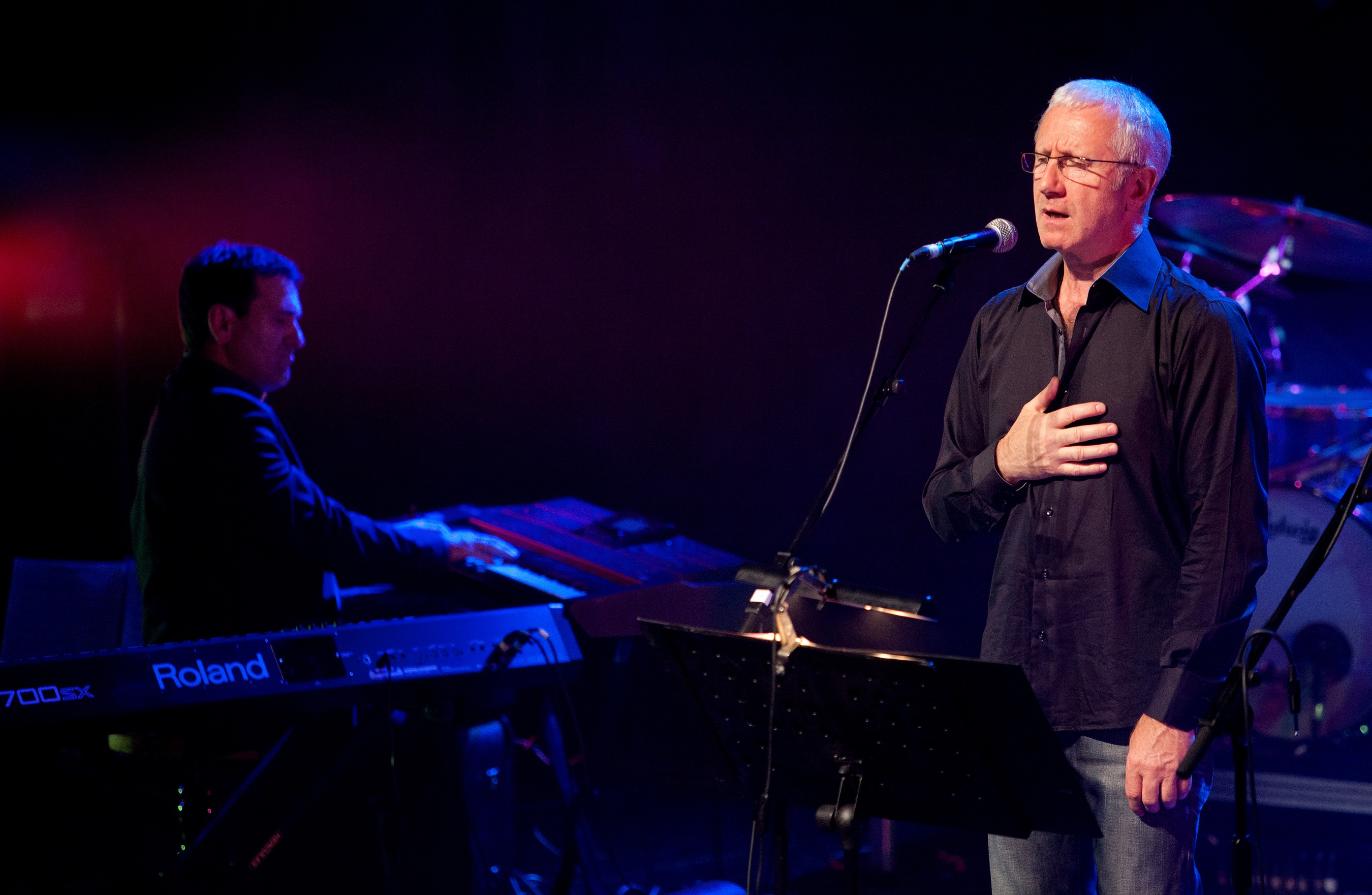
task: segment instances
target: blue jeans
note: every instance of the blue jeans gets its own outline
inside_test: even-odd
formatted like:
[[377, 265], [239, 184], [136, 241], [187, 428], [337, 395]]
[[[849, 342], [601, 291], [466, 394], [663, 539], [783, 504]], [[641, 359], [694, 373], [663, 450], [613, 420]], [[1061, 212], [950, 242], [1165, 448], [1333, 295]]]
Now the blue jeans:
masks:
[[1045, 893], [1119, 895], [1197, 895], [1201, 890], [1199, 875], [1194, 864], [1199, 815], [1210, 788], [1211, 770], [1208, 763], [1197, 769], [1188, 797], [1174, 807], [1140, 818], [1131, 812], [1124, 794], [1124, 770], [1128, 747], [1083, 735], [1064, 736], [1064, 756], [1080, 776], [1087, 799], [1104, 836], [1100, 839], [1034, 831], [1027, 840], [991, 835], [988, 842], [993, 895], [1041, 895]]

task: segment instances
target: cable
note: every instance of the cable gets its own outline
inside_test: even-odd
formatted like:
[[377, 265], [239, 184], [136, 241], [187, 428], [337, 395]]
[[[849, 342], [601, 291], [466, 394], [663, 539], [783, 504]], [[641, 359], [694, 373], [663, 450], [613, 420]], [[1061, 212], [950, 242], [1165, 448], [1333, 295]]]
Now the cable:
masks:
[[[502, 672], [509, 669], [525, 646], [531, 643], [538, 649], [545, 667], [552, 669], [566, 695], [565, 679], [559, 672], [557, 650], [550, 634], [541, 628], [530, 630], [516, 629], [509, 632], [493, 647], [483, 664], [482, 673]], [[568, 854], [584, 856], [586, 851], [578, 847], [574, 805], [569, 805], [572, 841], [568, 842], [563, 850], [548, 849], [562, 856]], [[578, 860], [571, 873], [582, 872], [587, 892], [594, 894], [602, 888], [595, 885], [583, 866], [583, 861]], [[552, 755], [541, 756], [534, 750], [535, 756], [550, 769], [561, 787], [559, 772]], [[567, 770], [567, 785], [572, 788], [574, 799], [576, 786], [571, 776], [570, 762], [566, 762], [565, 742], [561, 742], [563, 757]], [[554, 883], [555, 889], [560, 885], [571, 887], [571, 879], [563, 880], [561, 871]], [[510, 737], [509, 718], [502, 718], [502, 725]], [[535, 837], [549, 846], [535, 829]], [[549, 644], [548, 649], [539, 641], [540, 637]], [[516, 884], [511, 876], [508, 880], [512, 888]], [[560, 730], [557, 735], [558, 740], [562, 739]]]
[[929, 300], [921, 305], [915, 325], [901, 350], [886, 382], [874, 392], [872, 386], [875, 377], [876, 365], [880, 357], [899, 279], [907, 265], [902, 264], [892, 281], [883, 313], [871, 364], [851, 430], [840, 457], [820, 495], [812, 505], [800, 527], [792, 537], [784, 556], [788, 558], [797, 554], [802, 543], [826, 512], [836, 492], [856, 441], [886, 399], [896, 392], [900, 384], [899, 371], [910, 355], [940, 296], [946, 295], [951, 285], [954, 264], [950, 259], [943, 266], [932, 285], [934, 291]]
[[487, 672], [507, 669], [513, 662], [520, 650], [534, 638], [524, 630], [516, 629], [506, 634], [492, 649], [483, 665], [482, 671]]
[[826, 512], [837, 488], [847, 464], [848, 458], [858, 432], [863, 413], [871, 397], [871, 388], [882, 347], [897, 284], [904, 270], [903, 265], [898, 271], [891, 284], [883, 313], [875, 348], [858, 408], [832, 483], [821, 506], [820, 515]]
[[[554, 667], [560, 694], [567, 710], [572, 730], [581, 754], [583, 785], [578, 785], [570, 761], [566, 762], [569, 780], [573, 784], [573, 802], [585, 804], [586, 799], [595, 804], [598, 798], [587, 754], [587, 741], [568, 685], [567, 678], [558, 656], [556, 644], [549, 632], [539, 628], [535, 633], [545, 642], [533, 637], [532, 642], [539, 650], [547, 665]], [[599, 850], [593, 847], [599, 842], [605, 844], [605, 855], [609, 860], [614, 877], [622, 882], [624, 878], [621, 866], [610, 842], [612, 838], [596, 837], [589, 811], [581, 817], [576, 803], [568, 807], [573, 813], [573, 822], [586, 843], [578, 850], [583, 859], [583, 870], [588, 889], [605, 891], [604, 873], [598, 865], [594, 871], [595, 886], [592, 886], [592, 874], [587, 864], [593, 861], [599, 863]], [[567, 749], [564, 738], [564, 757]]]

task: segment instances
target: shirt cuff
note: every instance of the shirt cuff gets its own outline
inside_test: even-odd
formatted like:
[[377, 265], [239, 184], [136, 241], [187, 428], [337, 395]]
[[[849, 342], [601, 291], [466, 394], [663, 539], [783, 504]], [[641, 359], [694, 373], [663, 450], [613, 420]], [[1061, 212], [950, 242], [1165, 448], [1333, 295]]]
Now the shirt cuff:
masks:
[[440, 533], [428, 531], [423, 529], [403, 528], [388, 522], [373, 522], [379, 531], [388, 534], [393, 539], [396, 553], [403, 566], [417, 572], [446, 570], [449, 566], [449, 548], [446, 540]]
[[1218, 679], [1191, 673], [1183, 666], [1163, 668], [1156, 688], [1145, 713], [1170, 727], [1182, 730], [1192, 730], [1196, 728], [1200, 718], [1208, 713], [1213, 699], [1223, 682], [1223, 678]]
[[1024, 492], [1028, 485], [1027, 480], [1016, 486], [1006, 482], [995, 464], [995, 444], [993, 443], [974, 458], [972, 464], [972, 476], [973, 490], [984, 503], [998, 511], [1003, 512], [1008, 509], [1018, 495]]

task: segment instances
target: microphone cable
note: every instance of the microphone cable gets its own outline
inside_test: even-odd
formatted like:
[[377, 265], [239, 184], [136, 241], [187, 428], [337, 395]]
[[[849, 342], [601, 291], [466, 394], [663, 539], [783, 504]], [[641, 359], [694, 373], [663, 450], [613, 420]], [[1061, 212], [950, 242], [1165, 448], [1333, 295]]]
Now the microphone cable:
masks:
[[[871, 389], [882, 348], [897, 285], [905, 268], [901, 267], [897, 272], [891, 284], [883, 311], [876, 342], [865, 383], [862, 390], [860, 401], [834, 476], [819, 510], [819, 517], [826, 512], [832, 500], [845, 469], [868, 402], [872, 400]], [[798, 544], [793, 542], [790, 549], [793, 553]]]
[[[899, 267], [888, 291], [868, 372], [850, 431], [839, 459], [822, 499], [818, 501], [788, 547], [787, 554], [794, 557], [802, 539], [827, 511], [837, 490], [868, 408], [874, 402], [894, 394], [899, 385], [898, 368], [892, 371], [892, 379], [875, 395], [872, 390], [877, 366], [881, 355], [896, 290], [901, 277], [908, 265], [908, 258]], [[932, 286], [934, 293], [923, 305], [899, 361], [901, 365], [922, 332], [939, 298], [947, 293], [951, 285], [951, 272], [957, 261], [957, 254], [944, 258], [943, 267]], [[1006, 251], [1015, 245], [1014, 225], [997, 218], [1010, 230], [1008, 237], [1003, 236], [1007, 247], [995, 251]]]

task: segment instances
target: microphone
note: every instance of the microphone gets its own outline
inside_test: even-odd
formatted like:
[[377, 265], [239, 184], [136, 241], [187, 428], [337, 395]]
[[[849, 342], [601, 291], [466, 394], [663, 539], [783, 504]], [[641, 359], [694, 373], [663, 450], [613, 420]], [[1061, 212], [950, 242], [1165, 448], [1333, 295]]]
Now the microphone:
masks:
[[949, 257], [988, 248], [997, 253], [1007, 252], [1015, 247], [1018, 237], [1017, 230], [1013, 224], [1001, 217], [989, 222], [984, 229], [968, 234], [951, 237], [937, 242], [922, 246], [908, 256], [907, 261], [928, 258]]

